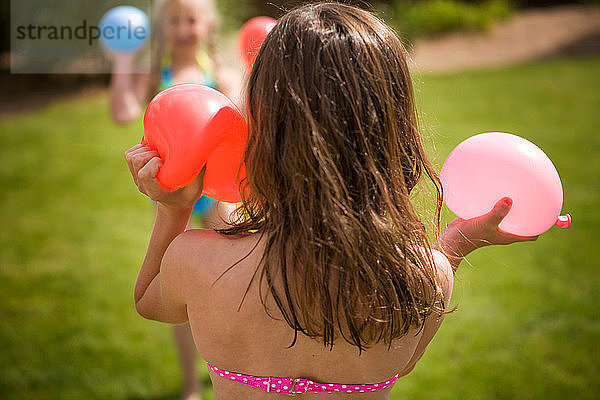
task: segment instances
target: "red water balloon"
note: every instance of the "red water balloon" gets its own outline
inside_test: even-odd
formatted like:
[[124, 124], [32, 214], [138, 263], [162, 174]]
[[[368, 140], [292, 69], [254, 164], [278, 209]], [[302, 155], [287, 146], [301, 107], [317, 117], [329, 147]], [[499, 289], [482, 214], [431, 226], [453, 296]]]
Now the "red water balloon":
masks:
[[270, 17], [260, 16], [251, 19], [243, 25], [240, 31], [238, 44], [241, 57], [248, 70], [251, 70], [259, 50], [266, 37], [276, 24], [276, 20]]
[[158, 182], [170, 191], [190, 184], [206, 164], [203, 194], [218, 200], [229, 202], [240, 202], [239, 183], [245, 176], [245, 169], [242, 163], [247, 133], [247, 122], [238, 109], [226, 96], [215, 90], [206, 86], [195, 84], [179, 84], [162, 91], [152, 99], [146, 110], [144, 117], [144, 136], [142, 142], [159, 152], [163, 165], [157, 175]]

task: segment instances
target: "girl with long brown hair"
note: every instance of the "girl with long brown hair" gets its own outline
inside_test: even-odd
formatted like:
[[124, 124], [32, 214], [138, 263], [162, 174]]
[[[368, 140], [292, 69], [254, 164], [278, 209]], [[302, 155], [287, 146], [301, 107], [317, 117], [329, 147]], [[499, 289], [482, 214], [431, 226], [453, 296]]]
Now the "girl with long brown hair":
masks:
[[432, 245], [411, 202], [411, 191], [427, 177], [437, 191], [436, 208], [439, 223], [441, 192], [438, 176], [425, 154], [419, 133], [411, 80], [402, 43], [389, 27], [367, 11], [335, 2], [302, 6], [282, 16], [261, 47], [247, 84], [248, 141], [245, 157], [247, 172], [239, 222], [224, 230], [184, 230], [194, 202], [202, 192], [203, 174], [185, 188], [172, 192], [163, 190], [154, 178], [162, 163], [155, 151], [137, 144], [124, 154], [138, 189], [159, 203], [156, 221], [135, 290], [136, 309], [145, 318], [177, 324], [189, 321], [198, 351], [208, 363], [216, 399], [275, 399], [294, 392], [306, 399], [321, 399], [326, 392], [329, 398], [387, 399], [394, 382], [412, 370], [449, 310], [454, 272], [465, 254], [485, 245], [535, 240], [506, 234], [496, 227], [510, 209], [510, 199], [500, 200], [488, 214], [471, 220], [453, 220]]

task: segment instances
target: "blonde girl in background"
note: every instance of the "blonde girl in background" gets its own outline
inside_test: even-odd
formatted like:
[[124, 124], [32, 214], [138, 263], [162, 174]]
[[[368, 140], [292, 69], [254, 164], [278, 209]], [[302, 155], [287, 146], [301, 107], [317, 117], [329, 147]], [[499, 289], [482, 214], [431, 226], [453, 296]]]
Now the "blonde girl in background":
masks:
[[[219, 19], [213, 0], [163, 0], [155, 2], [152, 30], [153, 39], [152, 64], [151, 73], [141, 74], [133, 74], [137, 53], [121, 54], [112, 54], [113, 64], [113, 73], [110, 86], [110, 109], [113, 120], [118, 124], [125, 124], [138, 119], [145, 109], [150, 99], [159, 91], [180, 83], [195, 83], [207, 85], [220, 91], [235, 101], [237, 94], [236, 88], [239, 80], [234, 72], [223, 68], [220, 64], [217, 48]], [[173, 327], [175, 340], [183, 375], [183, 398], [187, 400], [200, 399], [201, 386], [196, 377], [196, 350], [188, 323]], [[223, 227], [223, 219], [233, 211], [234, 205], [218, 202], [203, 195], [194, 205], [193, 219], [198, 227], [209, 228]]]

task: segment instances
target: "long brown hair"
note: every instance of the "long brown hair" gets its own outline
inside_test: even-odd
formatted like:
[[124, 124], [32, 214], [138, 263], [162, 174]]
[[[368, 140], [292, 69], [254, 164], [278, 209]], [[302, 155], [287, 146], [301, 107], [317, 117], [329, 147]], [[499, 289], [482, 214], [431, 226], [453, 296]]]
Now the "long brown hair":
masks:
[[265, 250], [255, 275], [266, 281], [270, 292], [260, 294], [264, 306], [268, 293], [272, 295], [285, 320], [295, 331], [294, 344], [299, 332], [314, 338], [322, 338], [324, 345], [331, 347], [340, 335], [361, 351], [382, 340], [388, 344], [404, 335], [413, 327], [421, 329], [428, 314], [444, 311], [441, 289], [436, 283], [434, 264], [430, 254], [419, 249], [430, 247], [425, 228], [413, 208], [409, 195], [424, 172], [436, 187], [436, 212], [438, 229], [442, 195], [438, 177], [426, 155], [419, 135], [412, 86], [403, 45], [391, 29], [369, 12], [340, 3], [323, 3], [302, 6], [284, 15], [264, 41], [249, 77], [247, 92], [249, 132], [245, 161], [247, 172], [241, 210], [248, 218], [221, 232], [231, 234], [256, 230], [265, 239]]

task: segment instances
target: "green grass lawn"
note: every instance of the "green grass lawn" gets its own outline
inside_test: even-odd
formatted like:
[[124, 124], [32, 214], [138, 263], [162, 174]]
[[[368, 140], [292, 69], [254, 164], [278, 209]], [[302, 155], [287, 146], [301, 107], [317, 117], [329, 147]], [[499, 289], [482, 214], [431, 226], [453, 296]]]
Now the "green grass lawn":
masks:
[[[141, 319], [135, 312], [132, 299], [133, 286], [152, 225], [152, 208], [131, 183], [122, 152], [141, 138], [141, 122], [120, 129], [109, 122], [106, 95], [61, 102], [41, 111], [0, 121], [0, 222], [0, 318], [0, 399], [176, 399], [181, 383], [169, 327]], [[572, 213], [574, 224], [569, 231], [553, 228], [536, 242], [478, 250], [462, 265], [456, 280], [453, 301], [459, 310], [449, 316], [414, 372], [397, 383], [391, 399], [538, 399], [597, 398], [600, 394], [599, 345], [600, 321], [594, 295], [600, 292], [594, 227], [600, 226], [600, 138], [600, 58], [582, 60], [556, 61], [483, 72], [415, 77], [427, 142], [435, 142], [434, 160], [439, 167], [453, 146], [470, 135], [487, 131], [508, 131], [531, 139], [551, 157], [562, 178], [565, 196], [564, 211]]]

